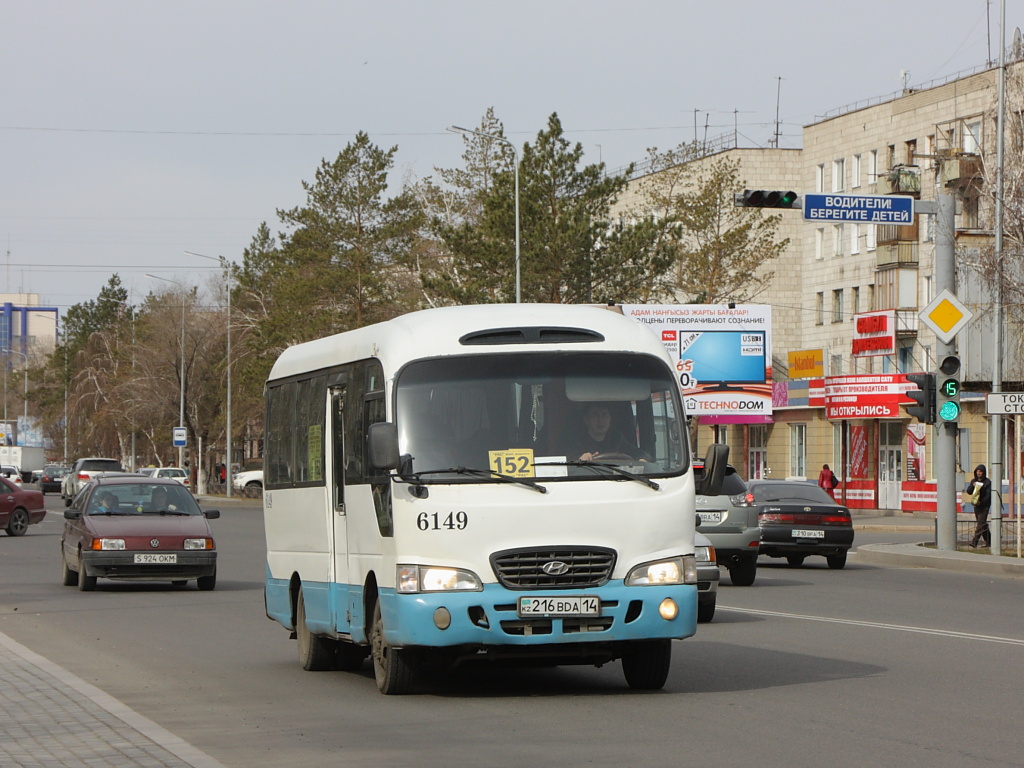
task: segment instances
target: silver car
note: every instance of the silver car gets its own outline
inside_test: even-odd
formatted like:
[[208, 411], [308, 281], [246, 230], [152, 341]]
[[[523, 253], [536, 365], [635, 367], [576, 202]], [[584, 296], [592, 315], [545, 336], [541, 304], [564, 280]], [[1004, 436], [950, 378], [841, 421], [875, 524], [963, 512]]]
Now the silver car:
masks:
[[695, 536], [695, 554], [697, 563], [698, 583], [698, 608], [697, 617], [699, 623], [707, 623], [712, 621], [716, 608], [717, 594], [720, 577], [719, 569], [717, 565], [715, 548], [707, 538], [698, 532]]
[[[732, 466], [728, 465], [720, 496], [696, 496], [696, 508], [700, 522], [699, 531], [710, 540], [715, 549], [719, 565], [728, 568], [732, 585], [749, 586], [755, 582], [760, 540], [757, 509], [744, 481]], [[703, 471], [702, 463], [694, 462], [695, 471]]]

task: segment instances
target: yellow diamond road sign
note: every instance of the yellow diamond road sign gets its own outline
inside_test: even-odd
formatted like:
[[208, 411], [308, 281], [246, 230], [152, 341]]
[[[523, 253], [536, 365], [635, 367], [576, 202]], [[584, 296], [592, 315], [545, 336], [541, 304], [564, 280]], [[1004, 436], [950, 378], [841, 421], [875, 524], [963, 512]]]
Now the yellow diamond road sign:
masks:
[[920, 314], [919, 318], [930, 328], [943, 343], [950, 343], [956, 335], [975, 315], [953, 294], [949, 291], [944, 289], [935, 298]]

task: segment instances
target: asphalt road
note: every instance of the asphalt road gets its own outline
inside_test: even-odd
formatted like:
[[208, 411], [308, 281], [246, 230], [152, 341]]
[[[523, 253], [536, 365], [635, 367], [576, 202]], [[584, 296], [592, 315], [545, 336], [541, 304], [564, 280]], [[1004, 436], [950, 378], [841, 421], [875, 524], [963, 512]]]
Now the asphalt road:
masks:
[[[975, 576], [937, 570], [857, 565], [855, 554], [844, 571], [830, 571], [822, 558], [796, 569], [763, 557], [754, 587], [732, 587], [724, 577], [715, 620], [675, 646], [673, 672], [663, 692], [637, 693], [626, 688], [619, 665], [533, 670], [472, 669], [432, 683], [415, 696], [379, 696], [368, 665], [359, 673], [302, 671], [296, 660], [295, 642], [263, 613], [264, 547], [260, 509], [223, 505], [221, 519], [212, 522], [221, 555], [216, 591], [100, 581], [96, 593], [80, 593], [59, 583], [60, 501], [46, 497], [55, 514], [21, 538], [0, 537], [0, 631], [99, 688], [230, 767], [299, 766], [668, 766], [701, 764], [787, 766], [1017, 766], [1024, 763], [1018, 712], [1024, 669], [1024, 578]], [[909, 534], [878, 532], [857, 535], [860, 542], [900, 541]]]

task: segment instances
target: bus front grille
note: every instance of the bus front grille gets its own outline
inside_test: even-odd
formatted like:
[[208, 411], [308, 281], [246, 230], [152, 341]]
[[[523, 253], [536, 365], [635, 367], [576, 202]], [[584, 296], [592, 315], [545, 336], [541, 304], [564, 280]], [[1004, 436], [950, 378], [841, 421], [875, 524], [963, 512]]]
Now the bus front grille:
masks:
[[610, 579], [615, 563], [615, 551], [608, 548], [570, 548], [505, 550], [491, 555], [492, 568], [501, 585], [510, 589], [569, 589], [593, 587], [606, 583]]

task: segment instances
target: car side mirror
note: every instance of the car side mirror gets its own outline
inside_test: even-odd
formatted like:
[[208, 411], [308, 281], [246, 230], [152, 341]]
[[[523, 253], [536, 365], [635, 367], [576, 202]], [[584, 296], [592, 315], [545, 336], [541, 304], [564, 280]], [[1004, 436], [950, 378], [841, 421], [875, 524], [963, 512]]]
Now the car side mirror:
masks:
[[78, 519], [81, 515], [80, 511], [67, 509], [64, 512], [64, 518], [70, 520]]
[[394, 470], [400, 465], [397, 427], [391, 422], [379, 422], [370, 425], [367, 434], [367, 458], [369, 466], [374, 469], [383, 470]]
[[727, 467], [730, 449], [728, 445], [715, 443], [709, 446], [704, 462], [702, 477], [696, 483], [696, 493], [701, 495], [712, 496], [720, 495]]
[[213, 510], [205, 510], [203, 513], [206, 519], [220, 519], [220, 511], [215, 509]]

